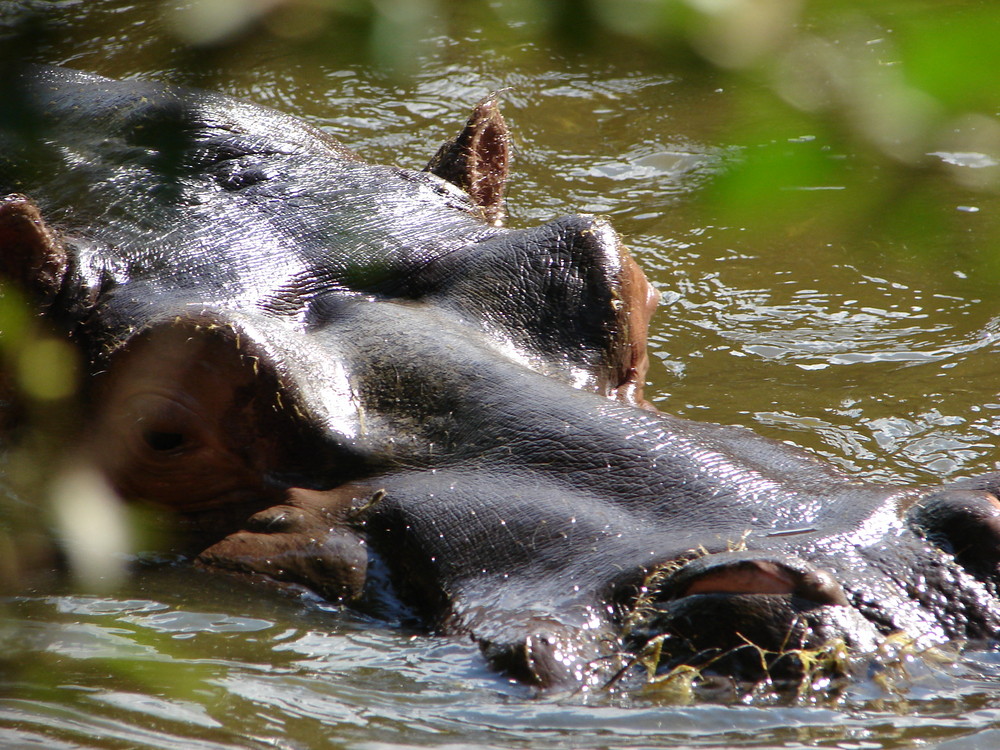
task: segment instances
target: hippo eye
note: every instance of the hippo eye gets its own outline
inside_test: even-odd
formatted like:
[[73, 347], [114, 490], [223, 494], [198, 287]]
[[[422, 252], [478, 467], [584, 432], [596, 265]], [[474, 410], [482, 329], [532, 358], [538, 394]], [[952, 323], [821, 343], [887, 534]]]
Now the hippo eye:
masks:
[[165, 452], [175, 450], [181, 447], [186, 443], [186, 438], [182, 433], [153, 430], [147, 430], [143, 432], [143, 439], [148, 447], [157, 452]]

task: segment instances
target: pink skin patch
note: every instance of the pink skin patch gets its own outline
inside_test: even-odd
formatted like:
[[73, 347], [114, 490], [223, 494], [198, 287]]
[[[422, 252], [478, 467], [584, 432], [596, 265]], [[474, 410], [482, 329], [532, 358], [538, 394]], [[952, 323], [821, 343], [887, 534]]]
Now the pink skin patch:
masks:
[[798, 582], [786, 571], [776, 564], [765, 561], [756, 561], [751, 564], [729, 566], [721, 570], [709, 573], [695, 580], [685, 591], [684, 595], [704, 593], [760, 594], [791, 594], [795, 592]]

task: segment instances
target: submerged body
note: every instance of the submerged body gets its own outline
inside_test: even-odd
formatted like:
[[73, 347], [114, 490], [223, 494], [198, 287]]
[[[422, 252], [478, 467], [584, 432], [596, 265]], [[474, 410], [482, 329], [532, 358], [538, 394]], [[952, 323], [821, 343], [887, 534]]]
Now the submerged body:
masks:
[[1000, 628], [997, 576], [1000, 557], [1000, 477], [990, 475], [935, 490], [861, 483], [799, 450], [736, 427], [691, 422], [653, 411], [642, 399], [646, 324], [656, 297], [606, 221], [578, 215], [525, 231], [502, 228], [507, 131], [492, 99], [481, 104], [461, 135], [419, 172], [365, 164], [324, 134], [287, 115], [217, 95], [49, 69], [26, 74], [22, 94], [39, 127], [0, 136], [0, 253], [0, 271], [26, 288], [86, 351], [92, 377], [94, 459], [123, 496], [176, 511], [199, 565], [302, 583], [329, 598], [371, 607], [398, 600], [430, 629], [473, 636], [494, 665], [541, 685], [605, 680], [618, 670], [621, 655], [657, 642], [664, 668], [688, 662], [743, 676], [759, 673], [763, 648], [770, 668], [782, 668], [780, 653], [841, 639], [862, 650], [894, 631], [929, 640], [994, 637]]

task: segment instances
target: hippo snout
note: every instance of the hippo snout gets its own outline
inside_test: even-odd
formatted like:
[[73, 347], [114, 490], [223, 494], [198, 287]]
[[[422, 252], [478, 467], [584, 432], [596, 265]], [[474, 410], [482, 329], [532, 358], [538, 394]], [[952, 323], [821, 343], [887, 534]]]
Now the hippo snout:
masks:
[[642, 626], [632, 630], [633, 648], [656, 642], [659, 649], [658, 672], [664, 672], [683, 664], [752, 681], [764, 678], [798, 679], [805, 666], [801, 651], [821, 648], [840, 641], [860, 651], [874, 651], [880, 638], [874, 626], [853, 609], [841, 584], [830, 571], [791, 556], [745, 551], [708, 554], [687, 563], [664, 579], [641, 616]]

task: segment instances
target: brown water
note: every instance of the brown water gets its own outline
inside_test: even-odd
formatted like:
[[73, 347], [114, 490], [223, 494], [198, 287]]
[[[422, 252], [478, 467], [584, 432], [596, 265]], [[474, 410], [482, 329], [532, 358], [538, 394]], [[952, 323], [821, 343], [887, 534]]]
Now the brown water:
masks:
[[[517, 152], [510, 195], [511, 226], [531, 225], [574, 211], [609, 215], [664, 295], [651, 338], [653, 354], [650, 393], [660, 408], [691, 418], [743, 425], [804, 447], [864, 478], [928, 482], [995, 469], [1000, 457], [994, 278], [976, 273], [1000, 203], [994, 196], [966, 193], [942, 183], [948, 219], [927, 232], [884, 233], [877, 217], [860, 218], [848, 231], [798, 223], [764, 237], [717, 218], [696, 199], [731, 151], [723, 138], [729, 112], [744, 92], [704, 70], [669, 67], [633, 46], [602, 43], [595, 50], [561, 52], [482, 10], [465, 9], [450, 29], [435, 31], [403, 79], [373, 68], [353, 43], [293, 50], [271, 39], [203, 62], [202, 78], [215, 88], [298, 114], [333, 133], [368, 159], [419, 168], [486, 92], [503, 87]], [[126, 589], [104, 597], [65, 591], [39, 591], [10, 601], [1, 624], [4, 678], [0, 690], [0, 746], [139, 748], [667, 747], [1000, 748], [1000, 654], [975, 649], [937, 666], [916, 661], [890, 681], [862, 678], [806, 697], [751, 696], [734, 702], [655, 696], [535, 696], [485, 670], [471, 643], [412, 635], [296, 594], [277, 595], [168, 570], [147, 572]], [[115, 76], [177, 77], [175, 47], [150, 4], [90, 0], [57, 4], [65, 26], [49, 60]], [[811, 133], [801, 132], [788, 148], [809, 148]]]

